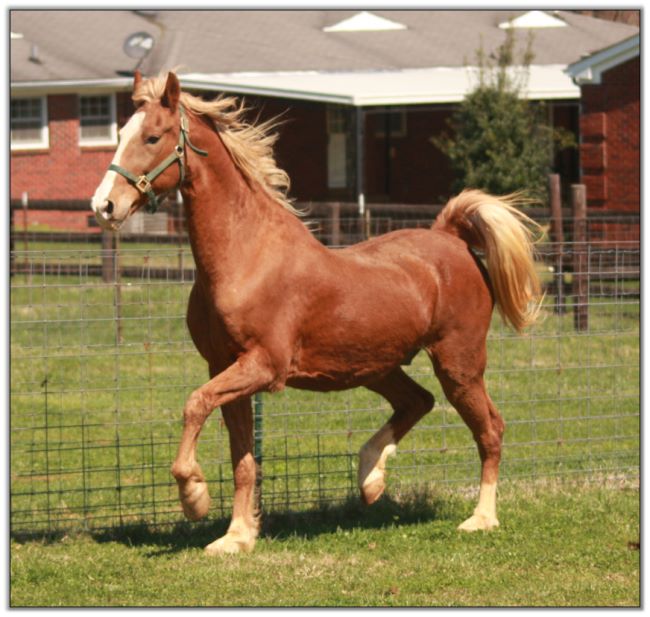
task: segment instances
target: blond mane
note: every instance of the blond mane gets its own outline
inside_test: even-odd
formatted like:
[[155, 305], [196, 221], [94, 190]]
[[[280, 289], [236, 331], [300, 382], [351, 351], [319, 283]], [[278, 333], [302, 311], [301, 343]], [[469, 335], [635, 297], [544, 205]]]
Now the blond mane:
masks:
[[[248, 109], [234, 97], [221, 96], [211, 101], [205, 101], [198, 97], [181, 91], [181, 104], [191, 112], [209, 118], [228, 149], [235, 163], [248, 181], [257, 184], [264, 189], [271, 198], [293, 214], [300, 216], [304, 213], [294, 207], [292, 201], [287, 195], [290, 185], [289, 175], [277, 166], [273, 154], [273, 147], [278, 138], [278, 134], [272, 130], [278, 126], [278, 120], [274, 118], [255, 125], [246, 121], [244, 117]], [[167, 74], [162, 75], [144, 80], [133, 96], [134, 101], [143, 102], [160, 100], [164, 92]]]

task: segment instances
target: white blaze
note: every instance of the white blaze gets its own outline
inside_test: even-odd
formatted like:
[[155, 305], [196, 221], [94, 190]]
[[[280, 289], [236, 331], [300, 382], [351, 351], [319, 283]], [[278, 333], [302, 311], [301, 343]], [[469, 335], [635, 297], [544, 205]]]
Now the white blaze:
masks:
[[[134, 114], [120, 131], [120, 141], [111, 164], [121, 165], [121, 159], [127, 146], [131, 139], [139, 133], [145, 116], [145, 112], [141, 111]], [[97, 188], [91, 202], [91, 206], [96, 215], [103, 216], [100, 209], [105, 203], [113, 187], [118, 174], [114, 171], [108, 170]]]

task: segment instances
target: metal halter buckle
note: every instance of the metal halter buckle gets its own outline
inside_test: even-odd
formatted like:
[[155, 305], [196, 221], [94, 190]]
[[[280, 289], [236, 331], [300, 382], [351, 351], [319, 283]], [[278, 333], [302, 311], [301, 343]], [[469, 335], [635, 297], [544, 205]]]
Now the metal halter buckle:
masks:
[[135, 183], [135, 187], [142, 193], [146, 193], [152, 189], [151, 184], [148, 178], [144, 175], [141, 175]]

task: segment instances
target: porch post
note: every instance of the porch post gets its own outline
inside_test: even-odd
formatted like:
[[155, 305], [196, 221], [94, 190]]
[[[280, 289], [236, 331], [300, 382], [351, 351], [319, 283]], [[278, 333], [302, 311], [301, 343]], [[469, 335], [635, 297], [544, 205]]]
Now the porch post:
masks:
[[364, 235], [365, 205], [364, 163], [365, 158], [364, 154], [365, 114], [362, 107], [355, 107], [356, 117], [355, 127], [356, 133], [356, 187], [359, 221], [359, 230], [362, 236]]

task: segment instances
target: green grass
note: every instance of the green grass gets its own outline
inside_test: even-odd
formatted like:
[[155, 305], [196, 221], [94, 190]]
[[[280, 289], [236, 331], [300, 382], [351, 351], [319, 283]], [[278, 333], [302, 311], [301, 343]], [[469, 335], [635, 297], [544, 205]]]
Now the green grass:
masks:
[[119, 530], [34, 540], [14, 539], [11, 544], [11, 606], [513, 606], [640, 606], [639, 497], [638, 488], [603, 481], [603, 486], [568, 483], [505, 483], [500, 490], [499, 515], [502, 527], [490, 533], [463, 534], [455, 528], [472, 511], [475, 497], [460, 490], [437, 489], [429, 494], [386, 496], [368, 510], [354, 501], [310, 511], [267, 515], [261, 536], [253, 554], [211, 558], [203, 554], [202, 547], [224, 531], [228, 521], [152, 529], [142, 526]]

